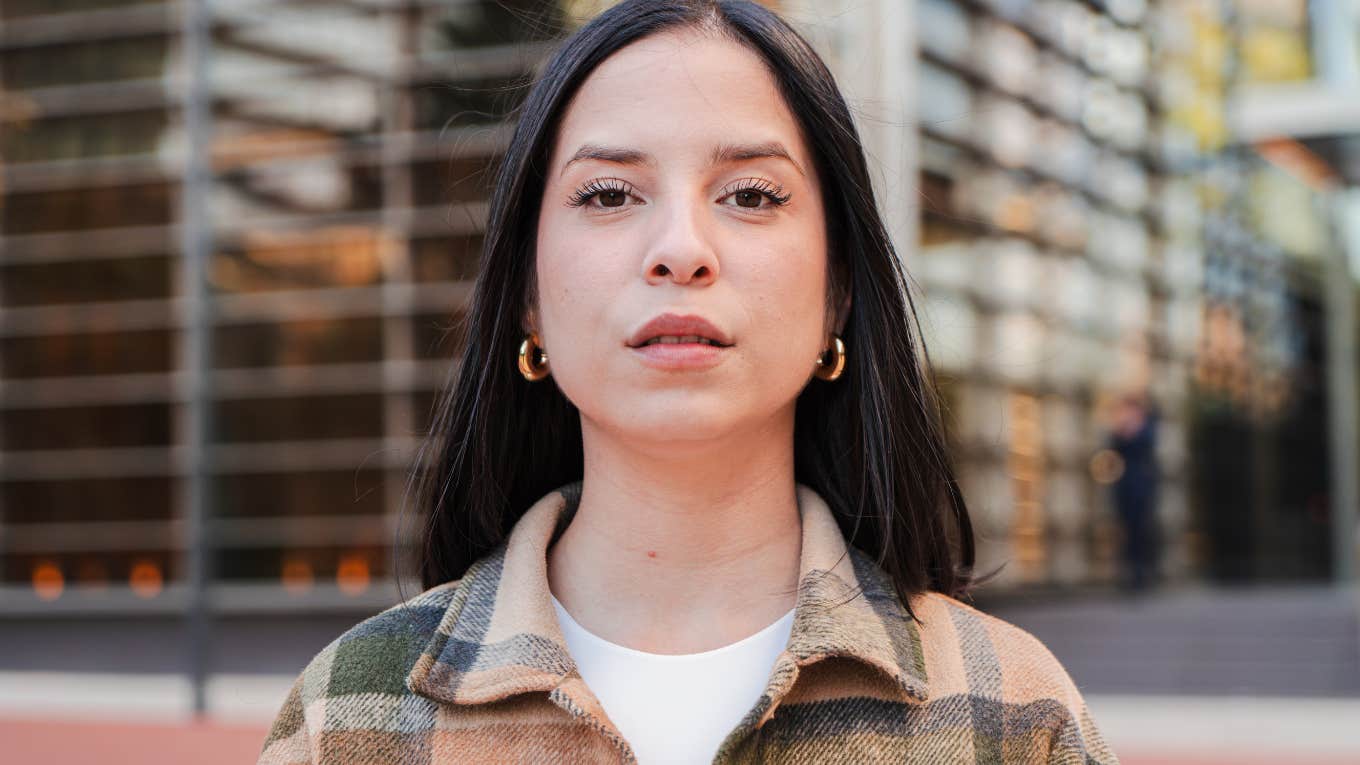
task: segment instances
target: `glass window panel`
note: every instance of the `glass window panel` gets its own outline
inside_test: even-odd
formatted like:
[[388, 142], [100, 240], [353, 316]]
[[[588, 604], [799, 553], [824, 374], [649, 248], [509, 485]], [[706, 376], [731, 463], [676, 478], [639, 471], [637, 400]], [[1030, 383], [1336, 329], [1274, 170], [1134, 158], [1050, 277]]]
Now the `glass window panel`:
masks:
[[[268, 151], [271, 156], [282, 156], [291, 149], [287, 146], [268, 147], [267, 142], [285, 136], [292, 142], [321, 141], [357, 138], [380, 131], [384, 117], [381, 85], [372, 81], [341, 74], [321, 76], [280, 72], [269, 76], [237, 74], [234, 78], [223, 72], [221, 89], [229, 92], [215, 112], [214, 143], [216, 149]], [[339, 147], [316, 144], [329, 152]]]
[[[0, 499], [3, 503], [5, 526], [27, 523], [169, 519], [173, 516], [177, 479], [168, 476], [127, 476], [107, 478], [45, 480], [7, 480], [0, 483]], [[171, 467], [167, 458], [167, 473]]]
[[330, 318], [271, 323], [235, 325], [216, 328], [214, 348], [215, 366], [219, 368], [254, 367], [281, 365], [298, 365], [376, 361], [382, 358], [382, 319], [373, 317], [355, 318]]
[[9, 163], [31, 162], [151, 153], [157, 150], [169, 125], [168, 113], [160, 108], [111, 114], [68, 116], [25, 122], [11, 122], [0, 124], [0, 155]]
[[[977, 236], [975, 228], [969, 226], [967, 221], [951, 218], [942, 214], [935, 213], [923, 216], [921, 227], [921, 238], [923, 246], [936, 246], [956, 242], [967, 242], [975, 240]], [[913, 271], [908, 271], [911, 276], [917, 276]]]
[[313, 214], [366, 211], [380, 208], [383, 203], [381, 166], [371, 165], [348, 165], [336, 158], [320, 156], [306, 159], [254, 164], [237, 168], [218, 175], [217, 204], [228, 219], [256, 216]]
[[339, 547], [294, 548], [225, 548], [214, 551], [214, 569], [219, 578], [229, 581], [256, 581], [265, 580], [278, 582], [292, 589], [305, 590], [312, 586], [339, 586], [343, 592], [359, 594], [373, 586], [376, 580], [387, 576], [391, 542], [385, 540], [369, 540], [367, 544]]
[[0, 61], [0, 79], [7, 89], [14, 90], [158, 77], [164, 69], [169, 38], [163, 34], [146, 36], [39, 46], [10, 50]]
[[4, 0], [0, 5], [0, 19], [16, 19], [27, 17], [77, 11], [86, 11], [122, 7], [157, 4], [159, 0]]
[[220, 474], [213, 477], [214, 511], [220, 517], [300, 516], [315, 515], [381, 515], [385, 505], [385, 479], [383, 470], [364, 467], [355, 469], [277, 473]]
[[414, 354], [417, 359], [446, 359], [460, 354], [465, 344], [465, 328], [463, 324], [464, 311], [459, 310], [450, 314], [419, 314], [413, 317]]
[[379, 394], [354, 395], [315, 395], [300, 397], [225, 400], [214, 402], [215, 437], [222, 442], [246, 442], [261, 441], [380, 437], [383, 430], [383, 397]]
[[11, 450], [40, 449], [102, 448], [125, 446], [153, 446], [170, 444], [173, 437], [173, 412], [170, 404], [163, 402], [120, 405], [80, 406], [0, 410], [0, 449]]
[[3, 233], [13, 235], [132, 226], [162, 225], [172, 220], [178, 193], [178, 184], [160, 182], [127, 186], [112, 186], [7, 195], [0, 216]]
[[166, 329], [135, 331], [78, 333], [28, 337], [11, 337], [0, 339], [0, 366], [5, 377], [18, 378], [162, 372], [172, 369], [177, 332]]
[[0, 265], [0, 301], [10, 307], [60, 303], [75, 303], [164, 298], [171, 294], [172, 269], [178, 267], [177, 259], [162, 255], [147, 255], [138, 257], [9, 264]]
[[213, 286], [219, 292], [246, 293], [273, 290], [372, 285], [381, 282], [382, 256], [388, 244], [379, 230], [366, 226], [329, 226], [297, 231], [247, 231], [240, 234], [240, 243], [215, 253], [210, 274]]
[[410, 394], [414, 427], [414, 433], [420, 436], [427, 434], [436, 414], [434, 408], [441, 403], [438, 391], [417, 391]]
[[498, 159], [490, 157], [467, 157], [450, 160], [440, 160], [415, 163], [411, 168], [413, 180], [415, 204], [419, 206], [442, 205], [457, 202], [484, 201], [490, 196]]
[[89, 552], [63, 552], [59, 553], [25, 552], [0, 554], [6, 584], [31, 584], [36, 589], [58, 597], [70, 587], [130, 587], [141, 597], [152, 598], [162, 593], [165, 585], [181, 577], [175, 553], [164, 549], [144, 548], [129, 550]]
[[421, 238], [412, 241], [411, 248], [413, 263], [413, 278], [419, 282], [455, 281], [472, 280], [477, 276], [483, 243], [482, 235]]
[[439, 16], [427, 28], [421, 42], [423, 49], [432, 52], [444, 52], [482, 46], [492, 46], [549, 39], [563, 28], [565, 16], [559, 3], [545, 3], [540, 0], [478, 0], [454, 4], [440, 11]]
[[418, 88], [412, 94], [415, 105], [415, 124], [419, 130], [436, 130], [458, 126], [494, 124], [506, 120], [511, 111], [517, 107], [527, 93], [529, 76], [523, 75], [510, 78], [497, 78], [462, 81]]

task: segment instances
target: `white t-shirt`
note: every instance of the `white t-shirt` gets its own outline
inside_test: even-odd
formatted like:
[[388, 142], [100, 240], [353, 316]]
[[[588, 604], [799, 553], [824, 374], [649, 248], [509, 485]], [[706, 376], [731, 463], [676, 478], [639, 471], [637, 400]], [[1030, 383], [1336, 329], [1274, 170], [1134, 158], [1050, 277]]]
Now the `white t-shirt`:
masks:
[[638, 756], [639, 765], [690, 765], [711, 763], [720, 745], [764, 691], [778, 653], [787, 645], [793, 622], [793, 610], [758, 632], [729, 645], [707, 651], [688, 654], [656, 654], [636, 650], [604, 640], [580, 626], [553, 595], [552, 600], [570, 653], [583, 679]]

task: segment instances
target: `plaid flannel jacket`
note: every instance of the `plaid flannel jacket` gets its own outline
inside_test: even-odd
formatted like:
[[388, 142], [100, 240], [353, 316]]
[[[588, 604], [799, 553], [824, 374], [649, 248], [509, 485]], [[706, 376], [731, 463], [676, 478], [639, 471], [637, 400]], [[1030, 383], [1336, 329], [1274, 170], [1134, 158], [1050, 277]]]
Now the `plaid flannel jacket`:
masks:
[[[913, 600], [919, 621], [908, 617], [887, 576], [865, 553], [847, 543], [824, 500], [806, 485], [796, 486], [803, 529], [800, 581], [791, 638], [774, 663], [764, 693], [723, 741], [713, 763], [1034, 763], [1084, 765], [1117, 763], [1068, 673], [1042, 643], [1025, 631], [940, 593], [924, 593]], [[320, 651], [297, 677], [267, 736], [258, 763], [270, 765], [415, 765], [463, 763], [636, 763], [635, 755], [575, 669], [549, 598], [545, 552], [580, 500], [579, 480], [543, 496], [518, 520], [507, 539], [453, 582], [441, 584], [357, 624]]]

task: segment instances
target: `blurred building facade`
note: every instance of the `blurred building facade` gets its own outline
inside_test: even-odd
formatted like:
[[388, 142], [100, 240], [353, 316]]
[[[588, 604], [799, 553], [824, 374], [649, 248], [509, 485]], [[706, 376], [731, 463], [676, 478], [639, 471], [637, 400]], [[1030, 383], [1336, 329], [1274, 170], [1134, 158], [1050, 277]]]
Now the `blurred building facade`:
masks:
[[4, 519], [5, 605], [98, 601], [128, 604], [177, 601], [189, 577], [191, 483], [205, 486], [204, 550], [213, 582], [248, 605], [259, 588], [341, 600], [358, 595], [365, 607], [387, 600], [395, 515], [416, 437], [459, 344], [448, 332], [476, 269], [488, 166], [505, 136], [503, 117], [546, 48], [507, 3], [216, 3], [194, 17], [188, 4], [98, 1], [62, 3], [5, 1], [0, 39], [5, 108], [3, 137]]
[[1011, 581], [1079, 583], [1114, 578], [1121, 534], [1107, 489], [1122, 467], [1104, 447], [1113, 401], [1127, 392], [1147, 391], [1163, 415], [1159, 430], [1161, 570], [1169, 580], [1328, 579], [1334, 571], [1327, 354], [1326, 263], [1343, 251], [1329, 211], [1331, 191], [1314, 182], [1324, 159], [1285, 133], [1246, 143], [1235, 136], [1229, 111], [1235, 96], [1259, 83], [1312, 78], [1310, 7], [1305, 2], [1056, 2], [923, 0], [918, 4], [922, 219], [919, 255], [913, 266], [929, 298], [940, 367], [950, 378], [965, 477], [992, 560], [1014, 560]]
[[[0, 0], [0, 611], [12, 640], [36, 642], [76, 623], [175, 640], [185, 624], [193, 646], [214, 635], [326, 634], [397, 599], [393, 553], [412, 539], [413, 518], [401, 514], [409, 466], [461, 341], [451, 328], [476, 274], [490, 168], [507, 137], [506, 120], [556, 36], [602, 4], [521, 0], [247, 0], [205, 3], [134, 0]], [[1355, 539], [1336, 518], [1336, 459], [1354, 448], [1354, 376], [1335, 375], [1337, 311], [1335, 264], [1348, 250], [1336, 212], [1360, 173], [1346, 165], [1345, 127], [1300, 139], [1271, 129], [1245, 142], [1231, 106], [1243, 88], [1318, 80], [1318, 13], [1333, 13], [1360, 35], [1352, 2], [1173, 0], [934, 0], [879, 4], [887, 21], [837, 12], [831, 3], [775, 2], [818, 43], [857, 103], [897, 105], [897, 132], [865, 122], [872, 157], [910, 171], [885, 204], [920, 294], [930, 352], [940, 376], [984, 567], [1008, 561], [999, 588], [1104, 586], [1116, 578], [1119, 534], [1108, 491], [1120, 468], [1106, 448], [1110, 402], [1126, 391], [1149, 391], [1163, 413], [1159, 451], [1164, 576], [1171, 581], [1329, 580]], [[200, 646], [177, 658], [199, 677], [247, 658]], [[33, 667], [64, 653], [15, 653]]]

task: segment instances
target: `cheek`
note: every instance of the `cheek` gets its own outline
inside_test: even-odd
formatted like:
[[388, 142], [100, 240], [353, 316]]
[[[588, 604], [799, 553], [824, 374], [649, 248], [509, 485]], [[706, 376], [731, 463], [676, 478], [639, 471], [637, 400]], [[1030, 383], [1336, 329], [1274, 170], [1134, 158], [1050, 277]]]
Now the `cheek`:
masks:
[[824, 320], [827, 284], [826, 257], [820, 237], [800, 240], [785, 239], [764, 248], [751, 261], [748, 267], [750, 278], [749, 294], [753, 297], [752, 310], [759, 314], [755, 319], [762, 324], [778, 327], [794, 341], [809, 335], [818, 343]]
[[781, 399], [796, 394], [814, 370], [816, 357], [822, 348], [825, 316], [826, 266], [825, 255], [807, 241], [782, 239], [757, 253], [748, 248], [749, 257], [744, 268], [745, 276], [739, 288], [747, 295], [744, 302], [749, 313], [748, 338], [750, 342], [745, 353], [753, 369], [759, 370], [759, 379], [754, 386], [765, 391], [764, 395]]
[[611, 298], [617, 291], [618, 260], [598, 247], [598, 241], [566, 231], [557, 235], [549, 229], [548, 236], [541, 237], [536, 266], [538, 282], [541, 337], [548, 350], [551, 367], [565, 393], [572, 398], [579, 391], [589, 391], [594, 387], [605, 366], [602, 362], [613, 349], [612, 343], [621, 342], [622, 338], [613, 337], [608, 311]]

